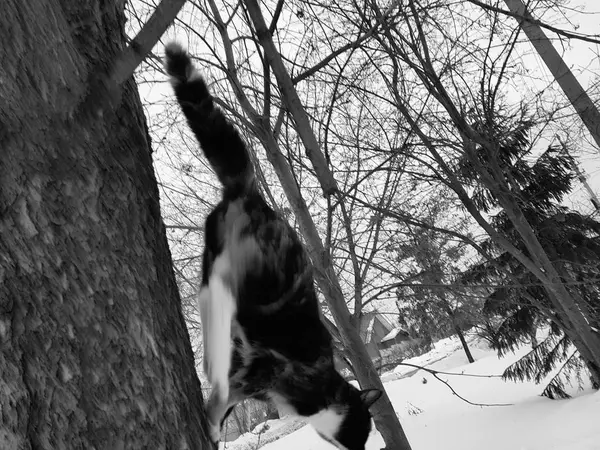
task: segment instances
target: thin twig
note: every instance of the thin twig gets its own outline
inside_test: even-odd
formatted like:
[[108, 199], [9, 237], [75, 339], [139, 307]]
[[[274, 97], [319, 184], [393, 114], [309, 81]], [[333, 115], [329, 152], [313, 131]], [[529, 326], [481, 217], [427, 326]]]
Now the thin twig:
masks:
[[486, 4], [478, 0], [467, 0], [468, 2], [490, 11], [518, 19], [520, 21], [528, 22], [570, 39], [575, 39], [596, 44], [600, 44], [600, 39], [591, 37], [588, 35], [578, 33], [574, 33], [554, 27], [534, 18], [530, 14], [524, 15], [518, 14], [498, 7]]
[[415, 368], [426, 371], [432, 374], [450, 375], [455, 376], [459, 376], [479, 378], [502, 378], [502, 375], [484, 375], [476, 374], [460, 373], [456, 373], [440, 371], [432, 369], [422, 366], [416, 365], [409, 363], [402, 362], [397, 365], [402, 365]]
[[495, 375], [488, 375], [462, 374], [444, 372], [438, 371], [424, 367], [415, 365], [408, 363], [401, 363], [398, 365], [403, 365], [416, 368], [427, 372], [431, 374], [439, 381], [446, 385], [450, 390], [452, 394], [456, 396], [463, 401], [471, 405], [483, 407], [484, 406], [511, 406], [514, 404], [504, 403], [493, 403], [489, 404], [479, 403], [473, 402], [467, 399], [458, 393], [456, 391], [447, 381], [442, 379], [439, 375], [441, 374], [462, 376], [479, 377], [491, 378], [498, 377], [502, 377]]
[[205, 228], [191, 225], [165, 225], [166, 230], [167, 229], [180, 229], [190, 231], [203, 231], [204, 229]]

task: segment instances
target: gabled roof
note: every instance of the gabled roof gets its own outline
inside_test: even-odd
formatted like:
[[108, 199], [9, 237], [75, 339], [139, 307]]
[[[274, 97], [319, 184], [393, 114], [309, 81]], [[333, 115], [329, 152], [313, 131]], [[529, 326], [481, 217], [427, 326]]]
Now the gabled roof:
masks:
[[390, 320], [383, 314], [377, 311], [370, 311], [362, 314], [360, 325], [360, 336], [364, 343], [368, 343], [372, 341], [373, 330], [374, 326], [376, 320], [383, 325], [384, 329], [388, 332], [391, 332], [394, 328], [394, 326]]

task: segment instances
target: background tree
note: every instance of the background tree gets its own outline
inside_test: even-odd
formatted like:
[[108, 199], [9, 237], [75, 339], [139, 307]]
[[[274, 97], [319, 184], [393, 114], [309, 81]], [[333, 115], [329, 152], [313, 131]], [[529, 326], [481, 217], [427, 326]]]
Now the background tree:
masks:
[[[147, 29], [136, 42], [135, 50], [126, 46], [124, 2], [61, 2], [57, 0], [13, 1], [4, 2], [0, 28], [2, 67], [0, 71], [0, 256], [0, 447], [8, 449], [28, 448], [53, 449], [82, 448], [209, 448], [201, 393], [172, 268], [162, 219], [146, 124], [131, 72], [166, 27], [165, 15], [153, 17], [150, 36]], [[183, 2], [168, 2], [161, 11], [173, 15]]]
[[[578, 307], [584, 311], [592, 329], [600, 329], [597, 281], [598, 277], [600, 224], [593, 219], [560, 206], [560, 202], [572, 189], [575, 176], [573, 161], [564, 146], [551, 146], [530, 165], [525, 162], [530, 151], [527, 135], [531, 124], [526, 122], [503, 147], [500, 159], [503, 170], [518, 182], [524, 205], [523, 211], [528, 222], [532, 224], [537, 237], [563, 275], [562, 281], [578, 300]], [[580, 379], [580, 372], [586, 372], [592, 376], [593, 384], [598, 387], [597, 375], [592, 361], [586, 361], [586, 357], [573, 349], [573, 331], [560, 313], [555, 311], [547, 292], [530, 272], [524, 269], [511, 254], [505, 252], [492, 241], [482, 243], [496, 257], [471, 269], [465, 276], [465, 280], [489, 283], [500, 287], [493, 290], [486, 301], [485, 311], [492, 316], [500, 318], [494, 333], [493, 347], [501, 353], [514, 349], [525, 340], [533, 340], [535, 350], [505, 370], [504, 377], [511, 379], [534, 379], [538, 381], [550, 373], [559, 363], [563, 366], [550, 381], [542, 394], [551, 397], [567, 397], [564, 385], [574, 373]], [[507, 215], [501, 212], [494, 216], [493, 222], [523, 253], [527, 250]], [[482, 209], [489, 212], [498, 204], [490, 192], [480, 186], [475, 188], [474, 196]], [[550, 334], [540, 343], [536, 343], [536, 331], [545, 325], [549, 326]], [[468, 180], [474, 176], [470, 162], [466, 161], [461, 170]]]
[[[329, 195], [322, 199], [323, 190], [312, 166], [308, 166], [297, 157], [303, 154], [306, 147], [300, 138], [293, 117], [282, 114], [280, 119], [282, 99], [269, 75], [273, 64], [265, 64], [259, 69], [244, 62], [256, 62], [254, 50], [258, 40], [251, 41], [243, 36], [254, 28], [245, 28], [249, 12], [241, 4], [234, 7], [208, 2], [207, 7], [197, 4], [190, 5], [194, 15], [201, 14], [208, 20], [190, 22], [191, 28], [186, 28], [199, 40], [212, 42], [207, 52], [190, 50], [206, 68], [214, 67], [213, 79], [219, 79], [221, 72], [232, 88], [217, 84], [214, 89], [222, 95], [220, 102], [246, 131], [250, 145], [255, 151], [255, 158], [261, 162], [267, 159], [268, 163], [256, 164], [267, 173], [271, 166], [282, 188], [274, 190], [272, 182], [267, 182], [271, 190], [264, 189], [275, 208], [288, 213], [288, 219], [299, 227], [316, 268], [317, 284], [328, 307], [324, 318], [333, 317], [338, 327], [330, 330], [339, 338], [343, 348], [351, 350], [343, 356], [349, 359], [359, 382], [364, 387], [384, 388], [357, 331], [363, 302], [363, 282], [356, 283], [346, 298], [347, 285], [340, 282], [341, 277], [351, 277], [361, 280], [373, 277], [368, 260], [378, 246], [381, 225], [355, 211], [345, 198], [341, 203]], [[410, 448], [388, 398], [384, 396], [373, 409], [375, 422], [389, 448]], [[337, 255], [331, 250], [338, 246], [348, 250], [342, 257], [348, 264], [334, 265]], [[364, 230], [363, 235], [372, 237], [356, 242], [353, 237], [359, 220]], [[327, 203], [335, 206], [325, 214], [311, 214]], [[302, 128], [306, 139], [315, 139], [309, 126]], [[337, 227], [326, 224], [344, 220], [345, 226]], [[343, 232], [342, 237], [327, 233], [327, 229]], [[331, 182], [331, 172], [325, 167], [327, 183]], [[351, 314], [346, 302], [355, 307]], [[313, 219], [315, 215], [325, 220], [317, 222]], [[213, 22], [215, 27], [206, 27]], [[350, 265], [352, 272], [346, 270]]]
[[[471, 363], [475, 361], [469, 348], [464, 332], [473, 326], [481, 303], [475, 292], [461, 287], [458, 282], [465, 265], [469, 263], [467, 259], [468, 245], [452, 236], [423, 227], [414, 227], [407, 224], [407, 232], [396, 240], [399, 257], [407, 275], [413, 275], [413, 282], [398, 289], [398, 298], [397, 302], [400, 312], [400, 324], [410, 331], [413, 337], [425, 337], [432, 341], [456, 334], [460, 341], [468, 361]], [[428, 217], [422, 219], [431, 226], [440, 225], [443, 217], [450, 214], [452, 204], [439, 195], [429, 206]], [[452, 221], [460, 228], [464, 228], [467, 224], [456, 215], [452, 215]]]

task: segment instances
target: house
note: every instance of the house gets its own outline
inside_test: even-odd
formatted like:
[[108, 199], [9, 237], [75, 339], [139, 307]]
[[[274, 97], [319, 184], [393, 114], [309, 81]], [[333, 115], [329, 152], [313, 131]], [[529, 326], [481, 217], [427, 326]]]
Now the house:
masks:
[[372, 359], [381, 356], [379, 351], [383, 348], [388, 348], [395, 344], [409, 339], [408, 334], [390, 321], [387, 316], [377, 311], [370, 311], [362, 314], [360, 328], [360, 336], [367, 348], [367, 350]]
[[[362, 314], [361, 318], [359, 334], [365, 345], [368, 353], [376, 367], [381, 367], [382, 364], [387, 364], [392, 352], [395, 359], [402, 359], [406, 353], [412, 353], [413, 348], [422, 348], [421, 339], [412, 339], [405, 330], [398, 326], [395, 326], [386, 314], [376, 311], [370, 311]], [[338, 349], [335, 355], [335, 365], [337, 370], [349, 379], [353, 379], [354, 375], [348, 361], [342, 356], [340, 351], [344, 347], [334, 335], [334, 344]]]

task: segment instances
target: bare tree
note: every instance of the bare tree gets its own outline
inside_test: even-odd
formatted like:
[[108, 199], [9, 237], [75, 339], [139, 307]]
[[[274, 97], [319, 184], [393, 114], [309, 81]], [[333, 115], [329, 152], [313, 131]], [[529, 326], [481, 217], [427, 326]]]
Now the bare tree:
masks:
[[575, 109], [594, 140], [600, 152], [600, 113], [592, 100], [547, 37], [539, 24], [533, 18], [524, 3], [520, 0], [505, 0], [507, 7], [519, 20], [519, 24], [546, 65]]
[[[508, 45], [505, 55], [500, 54], [500, 64], [495, 58], [492, 64], [484, 66], [481, 81], [473, 85], [479, 87], [478, 91], [473, 90], [459, 71], [468, 67], [452, 53], [441, 53], [438, 48], [445, 46], [434, 40], [435, 33], [441, 32], [446, 8], [437, 3], [425, 4], [410, 0], [407, 9], [399, 10], [394, 22], [386, 24], [385, 31], [376, 38], [392, 64], [389, 73], [381, 72], [398, 109], [410, 125], [435, 164], [435, 171], [454, 192], [479, 225], [506, 251], [536, 277], [552, 299], [555, 312], [561, 319], [597, 383], [600, 378], [600, 336], [590, 326], [590, 318], [586, 316], [584, 304], [575, 292], [566, 287], [573, 277], [561, 269], [557, 261], [553, 261], [548, 250], [541, 245], [532, 226], [525, 217], [523, 206], [528, 200], [519, 187], [519, 183], [504, 170], [499, 158], [501, 145], [505, 145], [507, 135], [494, 134], [495, 125], [514, 126], [518, 113], [506, 113], [507, 103], [502, 101], [499, 89], [506, 73], [513, 46]], [[466, 155], [478, 175], [478, 179], [492, 194], [515, 227], [527, 250], [527, 254], [520, 251], [482, 215], [462, 183], [452, 163], [452, 156], [446, 149]], [[434, 134], [430, 123], [425, 123], [416, 115], [405, 91], [401, 90], [399, 82], [401, 70], [411, 71], [420, 82], [430, 100], [429, 108], [434, 108], [437, 115], [447, 121], [443, 133], [443, 147], [438, 144], [440, 137]], [[370, 2], [371, 12], [375, 17], [383, 14], [376, 2]], [[448, 34], [446, 45], [462, 42]], [[366, 13], [358, 11], [366, 20]], [[480, 103], [472, 103], [471, 99]]]

